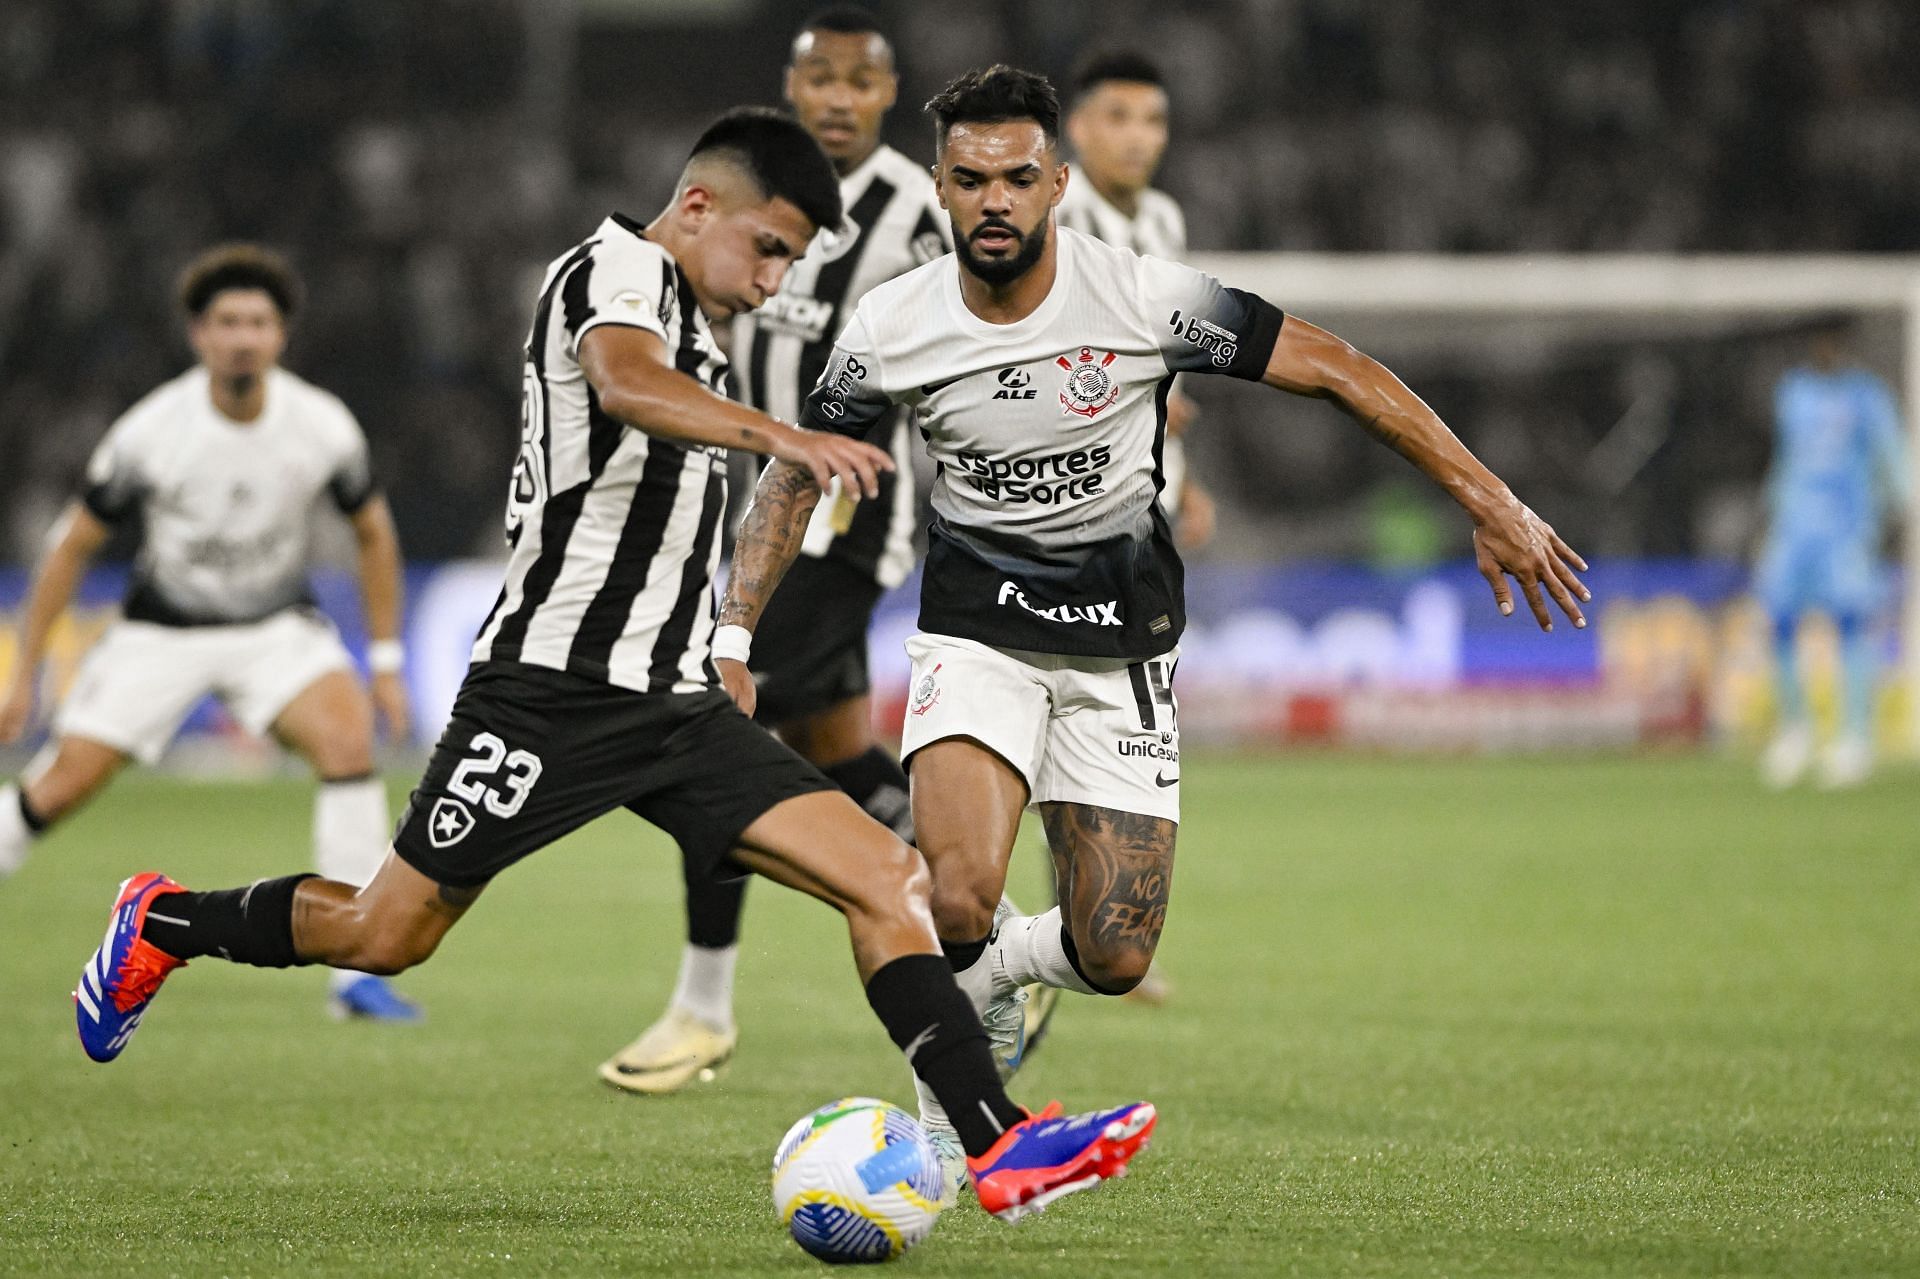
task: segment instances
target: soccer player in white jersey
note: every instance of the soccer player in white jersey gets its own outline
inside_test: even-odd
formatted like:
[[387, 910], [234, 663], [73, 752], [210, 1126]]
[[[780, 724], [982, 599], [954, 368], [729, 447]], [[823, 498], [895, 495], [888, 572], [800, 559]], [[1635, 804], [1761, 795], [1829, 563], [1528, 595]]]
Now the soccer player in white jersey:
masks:
[[[19, 741], [32, 721], [37, 679], [49, 636], [87, 566], [121, 524], [138, 519], [143, 536], [123, 614], [89, 653], [54, 721], [52, 742], [15, 785], [0, 788], [0, 876], [20, 866], [33, 840], [99, 792], [131, 760], [155, 763], [191, 710], [211, 693], [250, 731], [269, 734], [309, 762], [319, 782], [313, 817], [314, 859], [321, 874], [364, 885], [380, 864], [389, 835], [385, 794], [372, 760], [375, 705], [396, 738], [405, 737], [408, 722], [399, 637], [402, 585], [399, 548], [388, 506], [375, 487], [362, 429], [341, 401], [279, 366], [300, 283], [282, 258], [251, 245], [211, 249], [184, 272], [180, 291], [197, 365], [140, 400], [113, 426], [91, 460], [84, 490], [55, 528], [24, 611], [15, 669], [0, 712], [0, 741]], [[374, 673], [371, 703], [332, 625], [314, 609], [307, 580], [309, 515], [323, 497], [347, 517], [355, 534]], [[331, 1006], [337, 1015], [412, 1021], [419, 1010], [378, 977], [342, 972], [333, 976]]]
[[[803, 425], [855, 434], [898, 404], [909, 405], [937, 468], [905, 738], [917, 840], [933, 874], [933, 921], [951, 966], [982, 1011], [1034, 980], [1092, 995], [1127, 992], [1148, 970], [1169, 905], [1182, 763], [1171, 677], [1184, 621], [1181, 565], [1159, 502], [1166, 390], [1177, 372], [1222, 373], [1333, 401], [1438, 483], [1472, 517], [1475, 556], [1503, 614], [1513, 611], [1512, 576], [1540, 626], [1550, 630], [1549, 598], [1580, 627], [1581, 559], [1386, 369], [1327, 332], [1186, 266], [1131, 253], [1054, 226], [1054, 210], [1071, 179], [1057, 152], [1058, 100], [1044, 78], [1001, 65], [961, 77], [934, 99], [939, 194], [952, 219], [956, 253], [873, 290], [861, 301], [802, 417]], [[777, 464], [764, 474], [738, 540], [719, 621], [748, 633], [798, 546], [819, 490], [803, 469]], [[1039, 808], [1054, 856], [1061, 907], [996, 925], [995, 915], [1021, 814]], [[720, 676], [744, 706], [755, 696], [746, 666], [722, 659]], [[951, 1150], [947, 1116], [923, 1089], [922, 1118]]]
[[929, 880], [922, 856], [744, 714], [721, 687], [711, 650], [726, 448], [743, 448], [791, 462], [817, 488], [838, 481], [871, 499], [889, 454], [864, 442], [793, 428], [719, 394], [727, 363], [708, 325], [763, 304], [817, 232], [843, 216], [834, 172], [802, 127], [776, 112], [743, 108], [720, 118], [698, 139], [669, 204], [647, 225], [617, 213], [548, 269], [528, 337], [521, 449], [510, 487], [506, 583], [475, 644], [471, 669], [382, 867], [366, 888], [307, 875], [261, 880], [247, 887], [195, 893], [152, 871], [122, 884], [105, 939], [84, 968], [75, 992], [77, 1030], [87, 1055], [104, 1063], [121, 1054], [162, 983], [185, 962], [209, 956], [266, 968], [321, 964], [389, 974], [425, 961], [497, 873], [600, 815], [624, 808], [670, 833], [705, 875], [761, 873], [841, 910], [870, 1007], [954, 1121], [981, 1206], [1007, 1220], [1124, 1171], [1155, 1125], [1154, 1107], [1143, 1102], [1066, 1118], [1054, 1105], [1033, 1116], [1007, 1098], [979, 1019], [940, 951], [928, 902]]
[[[1073, 150], [1073, 176], [1056, 214], [1057, 224], [1138, 253], [1178, 262], [1187, 254], [1186, 224], [1180, 206], [1170, 195], [1151, 186], [1169, 141], [1169, 101], [1160, 70], [1151, 60], [1138, 53], [1116, 50], [1091, 53], [1074, 71], [1072, 103], [1064, 122]], [[1210, 541], [1216, 521], [1214, 500], [1188, 469], [1184, 437], [1198, 416], [1198, 407], [1176, 381], [1168, 398], [1167, 433], [1162, 459], [1165, 480], [1161, 500], [1173, 524], [1177, 544], [1189, 550]], [[1147, 993], [1154, 984], [1154, 974], [1133, 993], [1156, 1003]]]
[[[793, 421], [828, 360], [835, 337], [866, 290], [950, 251], [947, 224], [925, 167], [881, 142], [882, 124], [896, 100], [898, 82], [891, 45], [870, 11], [842, 4], [811, 15], [796, 33], [785, 75], [785, 95], [799, 121], [834, 164], [846, 216], [840, 235], [819, 237], [790, 270], [777, 296], [733, 321], [730, 357], [742, 401], [784, 421]], [[897, 470], [882, 473], [876, 499], [840, 492], [817, 507], [799, 558], [762, 619], [752, 665], [760, 694], [756, 718], [822, 771], [874, 818], [912, 841], [906, 777], [895, 757], [877, 742], [872, 731], [866, 636], [880, 595], [903, 581], [912, 568], [915, 507], [904, 416], [896, 413], [867, 437], [893, 453]], [[668, 1009], [633, 1042], [598, 1068], [603, 1080], [629, 1091], [660, 1095], [708, 1078], [730, 1058], [736, 1043], [732, 993], [746, 880], [695, 877], [686, 883], [687, 942]]]

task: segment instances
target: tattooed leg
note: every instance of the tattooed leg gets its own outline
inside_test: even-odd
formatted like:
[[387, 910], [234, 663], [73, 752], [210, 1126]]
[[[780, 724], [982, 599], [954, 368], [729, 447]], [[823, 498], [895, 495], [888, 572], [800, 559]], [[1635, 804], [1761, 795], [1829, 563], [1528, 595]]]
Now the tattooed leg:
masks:
[[374, 879], [363, 889], [316, 877], [300, 883], [293, 900], [293, 939], [296, 952], [303, 961], [380, 974], [393, 974], [423, 962], [479, 896], [483, 886], [459, 887], [438, 884], [390, 852]]
[[1172, 820], [1083, 804], [1051, 802], [1040, 807], [1055, 865], [1063, 919], [1077, 952], [1074, 965], [1089, 983], [1106, 993], [1125, 993], [1140, 983], [1147, 973], [1164, 926], [1170, 894], [1177, 826]]

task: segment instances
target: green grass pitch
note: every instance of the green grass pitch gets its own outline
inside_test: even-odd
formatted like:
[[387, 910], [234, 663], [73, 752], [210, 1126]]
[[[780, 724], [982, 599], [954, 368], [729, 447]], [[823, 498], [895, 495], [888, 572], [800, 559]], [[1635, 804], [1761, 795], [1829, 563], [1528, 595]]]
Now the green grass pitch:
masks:
[[[918, 1275], [1920, 1275], [1920, 804], [1911, 772], [1852, 795], [1768, 795], [1734, 764], [1684, 758], [1568, 762], [1190, 759], [1182, 849], [1164, 955], [1177, 1000], [1161, 1010], [1069, 997], [1015, 1095], [1088, 1107], [1145, 1095], [1161, 1105], [1160, 1135], [1130, 1177], [1010, 1230], [963, 1205], [900, 1268]], [[777, 1275], [816, 1271], [772, 1218], [766, 1183], [771, 1147], [794, 1117], [835, 1096], [862, 1092], [911, 1101], [901, 1062], [861, 1000], [838, 919], [767, 884], [752, 893], [740, 976], [741, 1052], [721, 1083], [683, 1098], [642, 1101], [602, 1087], [592, 1069], [653, 1015], [671, 984], [680, 940], [678, 866], [663, 838], [619, 814], [505, 874], [427, 967], [401, 980], [430, 1010], [421, 1028], [339, 1026], [323, 1017], [320, 972], [269, 973], [202, 961], [172, 981], [121, 1061], [97, 1068], [77, 1048], [68, 995], [120, 877], [148, 866], [209, 888], [306, 865], [308, 800], [302, 784], [202, 785], [132, 776], [50, 839], [0, 894], [0, 1275]]]

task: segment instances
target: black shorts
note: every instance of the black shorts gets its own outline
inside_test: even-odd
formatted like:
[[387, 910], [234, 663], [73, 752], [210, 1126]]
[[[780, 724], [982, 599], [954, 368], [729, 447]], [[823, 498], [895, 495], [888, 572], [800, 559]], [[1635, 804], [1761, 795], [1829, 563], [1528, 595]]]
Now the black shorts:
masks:
[[722, 879], [743, 873], [729, 855], [742, 831], [778, 803], [802, 794], [835, 789], [831, 781], [742, 714], [722, 690], [685, 694], [645, 694], [554, 670], [506, 661], [473, 666], [457, 697], [452, 717], [399, 823], [394, 848], [411, 866], [440, 884], [461, 888], [483, 884], [508, 866], [605, 813], [623, 806], [675, 838], [691, 871]]
[[765, 609], [754, 635], [751, 665], [758, 691], [756, 717], [761, 723], [775, 726], [825, 709], [870, 690], [867, 636], [873, 612], [884, 589], [869, 575], [833, 559], [802, 556], [792, 565]]

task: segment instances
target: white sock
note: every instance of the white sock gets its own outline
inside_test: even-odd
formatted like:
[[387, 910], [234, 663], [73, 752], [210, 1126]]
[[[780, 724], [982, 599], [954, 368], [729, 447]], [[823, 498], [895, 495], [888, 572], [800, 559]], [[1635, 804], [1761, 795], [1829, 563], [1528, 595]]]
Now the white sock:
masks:
[[[972, 1003], [977, 1013], [983, 1014], [996, 993], [995, 966], [991, 959], [993, 948], [991, 943], [971, 967], [955, 972], [956, 982]], [[1019, 921], [1010, 918], [1009, 925]]]
[[1006, 921], [989, 951], [993, 959], [992, 984], [1002, 993], [1030, 984], [1037, 983], [1086, 994], [1099, 994], [1079, 974], [1068, 959], [1062, 940], [1063, 924], [1058, 906], [1038, 916], [1013, 918]]
[[677, 983], [671, 999], [671, 1006], [696, 1018], [718, 1031], [724, 1032], [733, 1029], [732, 995], [738, 946], [712, 948], [688, 944], [684, 949]]
[[[384, 859], [391, 839], [385, 786], [377, 776], [338, 781], [321, 781], [315, 793], [312, 829], [315, 869], [325, 878], [362, 887], [371, 881]], [[344, 970], [331, 970], [329, 987], [336, 992], [362, 977], [361, 973]]]
[[8, 877], [23, 865], [36, 834], [27, 824], [21, 806], [21, 793], [17, 784], [9, 784], [0, 788], [0, 880]]

